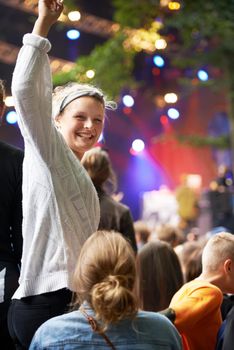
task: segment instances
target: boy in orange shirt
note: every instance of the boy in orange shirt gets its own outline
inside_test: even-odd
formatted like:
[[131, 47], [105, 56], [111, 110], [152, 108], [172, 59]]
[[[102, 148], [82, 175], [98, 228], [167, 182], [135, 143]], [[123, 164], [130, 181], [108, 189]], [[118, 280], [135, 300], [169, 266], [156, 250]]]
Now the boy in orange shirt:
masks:
[[169, 306], [175, 314], [175, 318], [174, 323], [183, 338], [184, 349], [189, 350], [215, 350], [217, 333], [222, 322], [220, 307], [223, 299], [223, 293], [234, 293], [234, 235], [222, 232], [209, 239], [203, 251], [202, 260], [202, 272], [199, 277], [185, 284], [173, 297]]

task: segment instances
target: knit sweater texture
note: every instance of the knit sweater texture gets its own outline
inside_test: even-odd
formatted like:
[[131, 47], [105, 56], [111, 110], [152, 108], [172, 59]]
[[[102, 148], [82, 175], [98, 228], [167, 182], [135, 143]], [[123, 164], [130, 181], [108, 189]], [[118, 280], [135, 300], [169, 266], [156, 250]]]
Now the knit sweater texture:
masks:
[[77, 158], [64, 141], [63, 136], [56, 128], [52, 119], [52, 87], [50, 67], [47, 53], [51, 47], [48, 39], [32, 34], [26, 34], [23, 39], [23, 46], [20, 51], [13, 76], [12, 91], [18, 118], [18, 123], [25, 142], [25, 156], [23, 166], [23, 250], [21, 275], [19, 281], [20, 285], [13, 297], [17, 299], [24, 297], [58, 290], [64, 288], [74, 289], [72, 285], [72, 277], [80, 250], [86, 239], [97, 229], [100, 217], [100, 210], [96, 191], [88, 175]]

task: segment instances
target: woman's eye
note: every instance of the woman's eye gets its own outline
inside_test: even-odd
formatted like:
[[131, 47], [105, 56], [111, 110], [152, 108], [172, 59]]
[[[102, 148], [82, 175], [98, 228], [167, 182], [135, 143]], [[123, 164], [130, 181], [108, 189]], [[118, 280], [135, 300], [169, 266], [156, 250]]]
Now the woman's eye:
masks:
[[74, 117], [79, 120], [84, 120], [86, 118], [84, 116], [78, 115]]
[[95, 119], [95, 122], [98, 123], [102, 123], [102, 119]]

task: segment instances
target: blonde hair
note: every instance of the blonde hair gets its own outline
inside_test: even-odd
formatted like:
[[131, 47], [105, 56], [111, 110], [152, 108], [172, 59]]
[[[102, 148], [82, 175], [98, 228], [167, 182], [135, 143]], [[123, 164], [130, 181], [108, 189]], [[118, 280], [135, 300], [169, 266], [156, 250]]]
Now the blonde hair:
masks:
[[157, 231], [157, 238], [162, 241], [164, 241], [168, 243], [173, 247], [174, 247], [183, 241], [183, 235], [179, 228], [173, 226], [168, 224], [163, 224], [165, 225], [161, 225]]
[[230, 259], [234, 262], [234, 235], [230, 233], [224, 232], [220, 232], [222, 233], [217, 234], [209, 239], [204, 248], [202, 256], [202, 267], [203, 271], [207, 271], [211, 272], [216, 271], [225, 260]]
[[62, 113], [66, 106], [75, 99], [81, 97], [88, 96], [92, 97], [96, 99], [103, 105], [104, 109], [108, 109], [112, 110], [116, 109], [116, 103], [107, 99], [102, 90], [94, 86], [87, 84], [82, 84], [71, 82], [61, 86], [59, 86], [54, 89], [52, 103], [52, 117], [55, 119], [58, 115]]
[[74, 274], [74, 284], [76, 292], [76, 304], [86, 301], [89, 303], [95, 312], [97, 320], [101, 321], [102, 327], [105, 330], [109, 325], [129, 317], [133, 319], [137, 312], [137, 303], [133, 291], [136, 276], [135, 255], [130, 245], [121, 234], [113, 231], [98, 231], [89, 237], [82, 248]]
[[108, 153], [104, 150], [99, 147], [95, 147], [85, 152], [85, 153], [82, 159], [82, 164], [88, 173], [92, 180], [92, 181], [96, 188], [103, 188], [105, 185], [105, 189], [109, 192], [115, 192], [117, 184], [116, 176], [112, 167], [110, 159]]

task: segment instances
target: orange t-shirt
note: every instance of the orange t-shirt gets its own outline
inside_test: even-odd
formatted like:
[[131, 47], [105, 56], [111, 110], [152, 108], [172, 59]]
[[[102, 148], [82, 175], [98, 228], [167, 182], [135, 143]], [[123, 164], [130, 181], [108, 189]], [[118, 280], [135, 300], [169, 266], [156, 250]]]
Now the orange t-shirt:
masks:
[[184, 349], [189, 350], [214, 350], [215, 348], [217, 334], [222, 322], [220, 307], [223, 299], [223, 295], [220, 289], [214, 285], [205, 281], [196, 279], [185, 284], [173, 297], [169, 306], [175, 311], [176, 318], [174, 323], [183, 338]]

